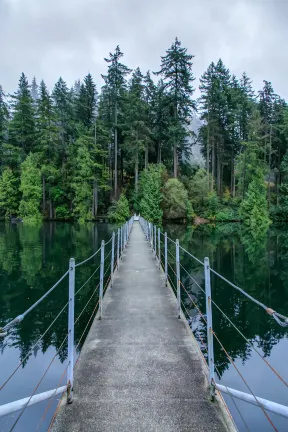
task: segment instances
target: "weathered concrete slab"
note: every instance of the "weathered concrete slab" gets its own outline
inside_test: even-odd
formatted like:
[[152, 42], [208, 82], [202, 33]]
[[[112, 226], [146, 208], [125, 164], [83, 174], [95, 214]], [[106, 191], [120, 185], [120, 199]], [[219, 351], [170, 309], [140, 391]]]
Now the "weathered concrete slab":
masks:
[[165, 287], [165, 282], [138, 223], [134, 223], [132, 234], [119, 271], [115, 276], [113, 288], [107, 291], [104, 301], [103, 319], [94, 321], [82, 351], [74, 385], [74, 401], [72, 405], [63, 404], [55, 422], [53, 432], [91, 432], [125, 432], [129, 431], [150, 432], [227, 431], [228, 428], [218, 404], [209, 402], [207, 382], [198, 349], [185, 322], [177, 319], [176, 300], [169, 288]]

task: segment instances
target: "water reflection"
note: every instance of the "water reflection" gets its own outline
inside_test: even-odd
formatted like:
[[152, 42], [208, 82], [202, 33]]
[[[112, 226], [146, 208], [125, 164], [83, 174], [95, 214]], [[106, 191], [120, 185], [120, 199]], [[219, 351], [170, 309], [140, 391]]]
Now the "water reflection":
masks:
[[[0, 327], [26, 310], [46, 292], [62, 275], [67, 270], [70, 257], [74, 256], [78, 262], [86, 258], [99, 248], [102, 239], [106, 240], [110, 239], [114, 226], [103, 224], [98, 225], [90, 224], [83, 226], [66, 223], [47, 223], [42, 226], [35, 226], [15, 225], [0, 223]], [[67, 302], [68, 298], [68, 279], [66, 279], [18, 325], [12, 328], [6, 338], [0, 338], [0, 371], [0, 386], [20, 362], [24, 362], [15, 376], [0, 393], [0, 403], [6, 403], [31, 394], [32, 384], [36, 385], [41, 376], [58, 349], [61, 347], [52, 372], [47, 374], [47, 379], [39, 391], [47, 390], [55, 387], [63, 370], [67, 356], [67, 343], [61, 344], [67, 333], [67, 309], [61, 314], [55, 323], [35, 347], [37, 341]], [[76, 319], [98, 284], [99, 276], [98, 272], [76, 297], [75, 304], [75, 317]], [[76, 291], [81, 286], [99, 265], [100, 257], [96, 256], [89, 264], [78, 268], [76, 274]], [[97, 292], [75, 327], [75, 345], [77, 345], [89, 319], [97, 301]], [[23, 416], [17, 427], [17, 431], [33, 430], [30, 416]], [[8, 430], [13, 423], [7, 417], [0, 420], [0, 430]], [[78, 349], [80, 349], [89, 327], [85, 331]], [[42, 414], [45, 407], [39, 405], [38, 410]], [[36, 374], [29, 372], [32, 364]], [[109, 267], [111, 261], [107, 260], [105, 269]], [[42, 430], [46, 430], [44, 422]]]
[[[255, 238], [252, 233], [239, 224], [224, 224], [222, 225], [194, 227], [186, 229], [180, 226], [165, 226], [169, 238], [178, 238], [181, 245], [203, 262], [205, 256], [209, 256], [211, 267], [242, 288], [261, 302], [286, 316], [288, 311], [287, 259], [288, 255], [288, 230], [275, 228]], [[212, 297], [215, 302], [265, 358], [271, 357], [268, 362], [282, 373], [287, 382], [288, 375], [283, 365], [283, 358], [279, 356], [274, 348], [282, 339], [285, 344], [286, 356], [288, 352], [287, 334], [288, 329], [282, 328], [261, 308], [212, 273]], [[243, 367], [244, 374], [258, 395], [284, 404], [288, 404], [287, 389], [269, 370], [265, 372], [265, 378], [257, 376], [257, 371], [262, 367], [261, 360], [248, 344], [218, 310], [213, 307], [213, 328], [236, 365]], [[204, 290], [204, 280], [203, 267], [189, 256], [182, 253], [180, 259], [183, 266], [194, 279], [196, 283], [181, 269], [181, 281], [202, 312], [206, 310], [204, 294], [197, 284]], [[232, 386], [234, 380], [235, 388], [249, 392], [231, 366], [228, 358], [218, 343], [214, 340], [215, 361], [219, 379], [224, 379], [225, 384]], [[181, 298], [189, 316], [192, 320], [192, 329], [202, 349], [207, 342], [205, 324], [189, 297], [182, 288]], [[250, 420], [261, 431], [271, 430], [271, 426], [261, 418], [261, 412], [255, 411]], [[277, 420], [280, 425], [278, 430], [288, 430], [288, 422], [281, 418]], [[175, 254], [175, 244], [169, 244], [170, 252]], [[173, 257], [169, 254], [170, 265], [175, 269]], [[175, 276], [170, 267], [170, 276], [175, 284]], [[240, 430], [246, 430], [241, 421], [238, 425]], [[202, 352], [207, 359], [206, 351]], [[229, 378], [233, 373], [233, 380]], [[232, 405], [231, 410], [235, 411]]]

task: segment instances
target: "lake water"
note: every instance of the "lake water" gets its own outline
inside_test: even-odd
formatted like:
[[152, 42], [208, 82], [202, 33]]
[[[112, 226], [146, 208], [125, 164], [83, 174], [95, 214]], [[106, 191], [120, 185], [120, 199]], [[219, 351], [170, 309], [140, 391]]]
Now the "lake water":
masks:
[[[66, 223], [46, 223], [39, 227], [0, 223], [0, 326], [23, 312], [49, 289], [67, 269], [69, 258], [74, 255], [77, 263], [99, 249], [102, 238], [108, 241], [115, 226], [103, 224], [82, 226]], [[241, 287], [264, 304], [287, 316], [288, 309], [288, 229], [273, 227], [264, 237], [255, 239], [238, 224], [225, 224], [214, 227], [204, 226], [199, 227], [165, 226], [168, 236], [174, 239], [178, 238], [182, 246], [200, 259], [209, 256], [211, 267]], [[40, 336], [54, 319], [68, 300], [68, 282], [67, 277], [49, 296], [18, 325], [11, 330], [5, 339], [0, 339], [0, 387], [24, 358], [28, 357], [5, 387], [0, 392], [0, 405], [31, 395], [55, 354], [61, 347], [58, 355], [35, 393], [56, 388], [67, 365], [67, 343], [61, 344], [67, 333], [67, 309], [59, 318], [40, 343], [31, 350]], [[212, 298], [277, 371], [288, 381], [287, 360], [288, 348], [287, 329], [281, 327], [260, 308], [219, 278], [212, 277]], [[213, 312], [213, 327], [220, 340], [254, 393], [258, 396], [288, 405], [287, 387], [279, 380], [245, 340], [236, 331], [214, 307]], [[25, 410], [14, 429], [18, 432], [27, 431], [47, 431], [58, 401], [54, 400], [47, 411], [48, 400]], [[201, 311], [205, 312], [205, 297], [197, 284], [204, 288], [203, 267], [186, 255], [181, 254], [181, 265], [195, 278], [196, 285], [181, 268], [181, 281]], [[228, 386], [245, 392], [249, 391], [219, 345], [214, 340], [215, 362], [218, 371], [217, 380]], [[274, 430], [260, 409], [243, 402], [236, 400], [236, 404], [250, 431], [266, 431]], [[201, 346], [207, 342], [204, 324], [188, 295], [182, 289], [182, 301], [192, 322], [193, 331]], [[98, 282], [98, 272], [76, 297], [76, 318], [90, 297]], [[79, 341], [97, 301], [96, 294], [75, 327], [75, 345]], [[88, 264], [81, 266], [76, 272], [76, 291], [99, 265], [98, 257]], [[19, 412], [0, 419], [0, 431], [9, 431], [17, 419]], [[247, 430], [234, 404], [225, 396], [226, 401], [241, 432]], [[288, 420], [268, 413], [278, 431], [288, 431]], [[169, 264], [174, 268], [175, 245], [171, 243], [169, 247]], [[170, 269], [170, 278], [174, 282], [174, 275]]]

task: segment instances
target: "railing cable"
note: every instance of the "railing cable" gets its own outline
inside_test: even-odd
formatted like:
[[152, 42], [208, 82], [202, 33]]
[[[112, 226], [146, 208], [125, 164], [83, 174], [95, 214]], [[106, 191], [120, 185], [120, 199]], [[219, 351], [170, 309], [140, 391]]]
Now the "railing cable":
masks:
[[8, 330], [11, 327], [17, 324], [23, 320], [28, 313], [29, 313], [40, 303], [53, 291], [68, 274], [69, 273], [69, 269], [68, 271], [64, 273], [60, 279], [50, 288], [47, 292], [23, 313], [4, 326], [2, 329], [0, 329], [2, 331]]
[[75, 264], [75, 268], [80, 266], [87, 262], [97, 255], [100, 252], [101, 248], [101, 246], [96, 252], [91, 255], [91, 256], [79, 263]]
[[39, 338], [35, 344], [33, 345], [25, 356], [14, 370], [9, 376], [3, 384], [1, 385], [0, 390], [1, 391], [14, 375], [17, 371], [30, 355], [33, 350], [39, 343], [44, 337], [51, 328], [55, 322], [56, 322], [59, 317], [64, 311], [68, 305], [68, 301], [57, 315], [52, 322], [45, 331]]
[[84, 287], [91, 279], [100, 268], [100, 264], [96, 269], [86, 281], [75, 293], [75, 297]]
[[68, 337], [68, 333], [63, 340], [60, 346], [57, 350], [55, 354], [49, 364], [42, 376], [40, 380], [34, 389], [29, 399], [21, 411], [19, 415], [13, 424], [9, 431], [10, 432], [12, 432], [15, 427], [26, 409], [29, 404], [29, 403], [36, 392], [47, 373], [55, 359], [59, 353], [61, 349]]

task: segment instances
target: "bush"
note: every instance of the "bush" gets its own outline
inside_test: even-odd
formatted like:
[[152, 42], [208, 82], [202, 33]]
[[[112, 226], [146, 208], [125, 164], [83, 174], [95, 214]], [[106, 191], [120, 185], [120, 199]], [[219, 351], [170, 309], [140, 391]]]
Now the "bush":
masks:
[[183, 184], [179, 180], [175, 179], [169, 179], [165, 184], [163, 190], [163, 197], [162, 206], [165, 219], [169, 220], [182, 219], [186, 219], [190, 220], [193, 216], [192, 206], [188, 198], [188, 194]]
[[65, 206], [64, 205], [60, 205], [55, 208], [55, 215], [57, 219], [69, 219], [70, 215], [69, 209]]
[[108, 217], [113, 221], [119, 224], [121, 224], [125, 222], [129, 217], [130, 216], [129, 205], [128, 201], [124, 193], [121, 193], [120, 197], [118, 201], [114, 201], [108, 211]]

